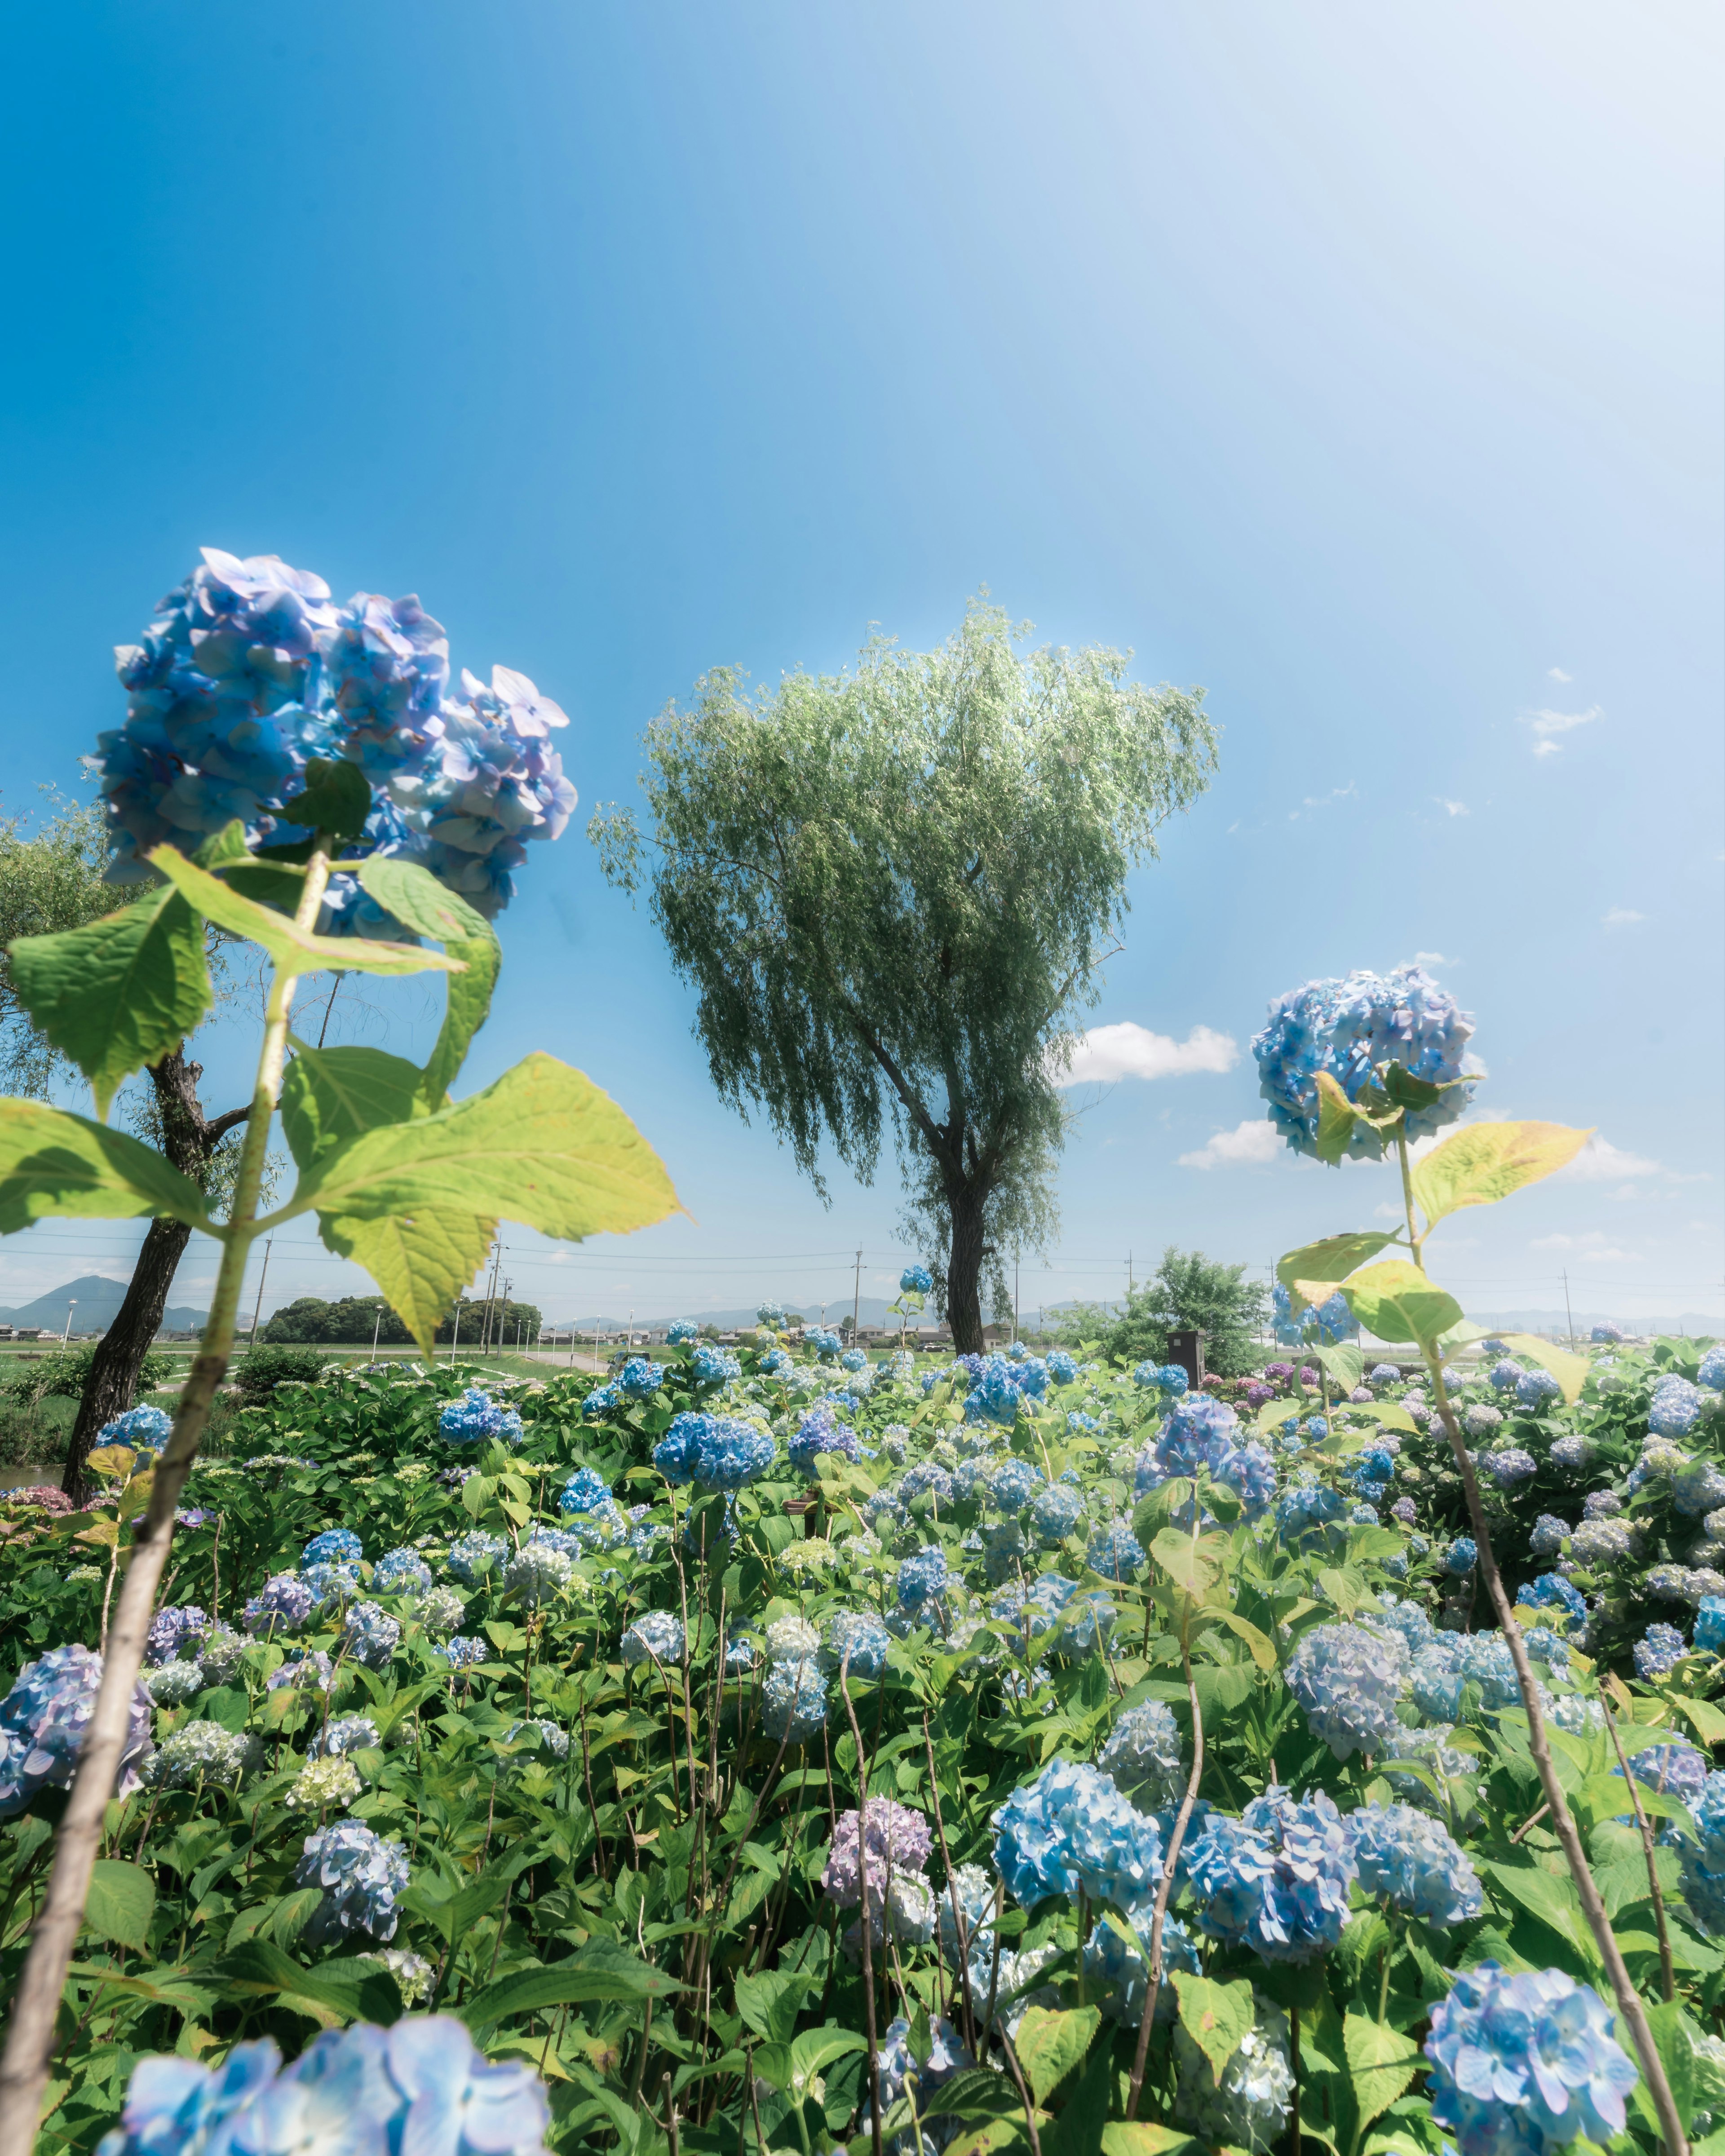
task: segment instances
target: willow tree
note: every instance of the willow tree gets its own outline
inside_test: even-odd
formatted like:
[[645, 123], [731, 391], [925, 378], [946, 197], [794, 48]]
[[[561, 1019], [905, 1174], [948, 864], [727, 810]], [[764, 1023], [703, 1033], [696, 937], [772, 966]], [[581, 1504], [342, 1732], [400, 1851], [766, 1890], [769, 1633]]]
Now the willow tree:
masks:
[[696, 1025], [716, 1088], [742, 1111], [758, 1103], [824, 1199], [824, 1145], [869, 1181], [891, 1127], [915, 1211], [939, 1216], [944, 1306], [960, 1348], [981, 1347], [980, 1279], [1004, 1235], [1047, 1219], [1048, 1172], [1064, 1132], [1059, 1087], [1077, 1012], [1095, 997], [1098, 966], [1118, 946], [1131, 870], [1153, 850], [1157, 827], [1203, 790], [1214, 766], [1214, 737], [1197, 691], [1128, 681], [1128, 655], [1107, 649], [1025, 649], [1029, 629], [974, 601], [959, 632], [938, 651], [911, 654], [877, 637], [845, 675], [789, 677], [755, 696], [728, 668], [701, 678], [688, 709], [670, 706], [646, 734], [648, 833], [624, 808], [602, 808], [589, 828], [611, 880], [633, 891], [644, 883], [676, 968], [698, 991]]

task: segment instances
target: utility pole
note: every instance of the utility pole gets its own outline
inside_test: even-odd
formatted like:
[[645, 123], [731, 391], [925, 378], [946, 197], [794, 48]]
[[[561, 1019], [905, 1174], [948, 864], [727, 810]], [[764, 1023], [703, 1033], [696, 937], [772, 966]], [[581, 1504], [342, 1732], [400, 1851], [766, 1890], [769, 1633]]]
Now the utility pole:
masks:
[[1015, 1342], [1019, 1338], [1020, 1321], [1019, 1276], [1020, 1264], [1020, 1253], [1015, 1250], [1014, 1259], [1014, 1337]]
[[458, 1290], [455, 1301], [451, 1348], [451, 1362], [454, 1359], [455, 1352], [459, 1345], [459, 1337], [463, 1291]]
[[69, 1336], [69, 1331], [73, 1311], [75, 1307], [76, 1298], [71, 1298], [69, 1301], [68, 1317], [63, 1337], [63, 1348], [67, 1344]]
[[629, 1315], [627, 1330], [627, 1351], [631, 1353], [633, 1350], [633, 1311], [631, 1307]]
[[480, 1348], [481, 1358], [487, 1351], [490, 1336], [490, 1329], [499, 1270], [501, 1266], [501, 1240], [493, 1245], [491, 1276], [488, 1287]]
[[249, 1349], [255, 1345], [261, 1311], [261, 1305], [273, 1237], [267, 1238], [254, 1309], [254, 1319], [248, 1343]]
[[1563, 1273], [1565, 1296], [1566, 1316], [1570, 1349], [1573, 1353], [1575, 1348], [1575, 1337], [1566, 1266]]
[[855, 1254], [855, 1270], [854, 1286], [854, 1299], [852, 1346], [857, 1346], [860, 1327], [860, 1278], [862, 1252], [860, 1248]]
[[380, 1297], [374, 1327], [374, 1336], [372, 1349], [372, 1358], [375, 1362], [377, 1356], [378, 1342], [381, 1328], [381, 1321], [382, 1301]]

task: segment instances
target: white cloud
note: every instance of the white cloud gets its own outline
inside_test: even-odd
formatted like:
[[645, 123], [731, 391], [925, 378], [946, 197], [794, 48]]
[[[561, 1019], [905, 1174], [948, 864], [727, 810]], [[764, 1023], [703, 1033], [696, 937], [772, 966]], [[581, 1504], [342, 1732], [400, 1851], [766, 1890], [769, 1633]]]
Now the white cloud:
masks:
[[1553, 666], [1548, 670], [1548, 677], [1561, 684], [1569, 684], [1574, 677], [1558, 666]]
[[1277, 1158], [1284, 1151], [1284, 1141], [1267, 1119], [1255, 1118], [1240, 1122], [1233, 1131], [1215, 1132], [1201, 1149], [1178, 1156], [1178, 1164], [1206, 1170], [1213, 1168], [1266, 1164]]
[[1588, 1262], [1641, 1263], [1639, 1255], [1613, 1245], [1603, 1231], [1591, 1230], [1575, 1237], [1558, 1233], [1532, 1240], [1529, 1248], [1540, 1251], [1573, 1255]]
[[1069, 1070], [1055, 1072], [1055, 1085], [1066, 1087], [1092, 1081], [1113, 1081], [1127, 1076], [1149, 1080], [1199, 1072], [1226, 1073], [1239, 1061], [1239, 1045], [1232, 1037], [1201, 1024], [1194, 1027], [1183, 1042], [1154, 1033], [1131, 1021], [1093, 1027], [1076, 1039]]
[[1660, 1162], [1616, 1147], [1595, 1132], [1570, 1163], [1558, 1173], [1562, 1179], [1591, 1183], [1620, 1182], [1636, 1177], [1660, 1177], [1666, 1173]]
[[1631, 908], [1611, 907], [1602, 917], [1602, 925], [1609, 927], [1640, 923], [1647, 917], [1642, 913]]
[[1603, 716], [1603, 707], [1595, 705], [1581, 712], [1564, 712], [1547, 707], [1523, 711], [1518, 715], [1522, 721], [1531, 728], [1536, 737], [1533, 752], [1538, 757], [1556, 753], [1560, 744], [1555, 737], [1595, 721]]
[[1414, 964], [1423, 966], [1432, 965], [1456, 968], [1465, 962], [1435, 951], [1415, 951], [1413, 961]]
[[1470, 812], [1466, 803], [1460, 801], [1449, 799], [1443, 797], [1432, 797], [1437, 804], [1444, 808], [1450, 818], [1466, 817]]

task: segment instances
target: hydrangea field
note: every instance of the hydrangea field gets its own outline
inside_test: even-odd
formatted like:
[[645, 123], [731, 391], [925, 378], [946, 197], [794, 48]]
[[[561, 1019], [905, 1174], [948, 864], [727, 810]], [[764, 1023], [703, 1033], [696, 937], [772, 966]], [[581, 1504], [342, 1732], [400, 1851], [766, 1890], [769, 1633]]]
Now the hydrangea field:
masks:
[[[477, 1388], [448, 1367], [359, 1367], [249, 1411], [238, 1455], [193, 1471], [60, 2023], [44, 2147], [176, 2149], [833, 2148], [1163, 2152], [1183, 2142], [1266, 2151], [1297, 2130], [1338, 2152], [1500, 2150], [1657, 2135], [1543, 1809], [1511, 1657], [1481, 1609], [1458, 1476], [1419, 1373], [1330, 1342], [1198, 1393], [1178, 1368], [1111, 1369], [1065, 1353], [875, 1363], [766, 1328], [735, 1353], [681, 1338], [614, 1372]], [[1541, 1368], [1486, 1348], [1448, 1373], [1594, 1871], [1697, 2142], [1725, 2107], [1725, 1776], [1710, 1772], [1725, 1653], [1725, 1352], [1599, 1344], [1573, 1405]], [[116, 1563], [163, 1417], [140, 1409], [97, 1457], [106, 1498], [84, 1515], [21, 1496], [8, 1507], [0, 1592], [15, 1676], [0, 1712], [5, 1952], [15, 1972], [91, 1697]], [[388, 2142], [344, 2139], [357, 2114], [408, 2123]]]

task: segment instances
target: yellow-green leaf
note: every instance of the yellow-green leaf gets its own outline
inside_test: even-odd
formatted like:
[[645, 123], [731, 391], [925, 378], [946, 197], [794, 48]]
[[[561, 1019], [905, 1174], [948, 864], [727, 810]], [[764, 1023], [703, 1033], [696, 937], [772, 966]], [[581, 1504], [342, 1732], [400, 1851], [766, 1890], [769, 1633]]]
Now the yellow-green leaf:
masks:
[[1343, 1283], [1342, 1291], [1352, 1312], [1365, 1330], [1383, 1340], [1429, 1342], [1463, 1317], [1460, 1306], [1416, 1266], [1400, 1260], [1383, 1261], [1358, 1272]]
[[1221, 2085], [1227, 2061], [1238, 2049], [1254, 2024], [1254, 2003], [1250, 1981], [1242, 1979], [1228, 1984], [1178, 1970], [1172, 1978], [1177, 1993], [1180, 2021], [1209, 2061], [1218, 2086]]
[[1579, 1398], [1589, 1369], [1586, 1359], [1556, 1347], [1553, 1342], [1529, 1334], [1498, 1334], [1506, 1348], [1536, 1362], [1558, 1380], [1565, 1401], [1572, 1404]]
[[474, 1278], [495, 1233], [498, 1219], [428, 1204], [416, 1204], [411, 1218], [391, 1214], [375, 1220], [320, 1212], [319, 1231], [326, 1247], [360, 1265], [370, 1276], [429, 1358], [434, 1354], [436, 1329], [449, 1310], [456, 1290]]
[[9, 947], [9, 972], [19, 1000], [52, 1045], [71, 1058], [91, 1083], [99, 1116], [105, 1121], [114, 1094], [125, 1078], [178, 1045], [198, 1025], [213, 1002], [202, 926], [184, 899], [167, 886], [140, 896], [133, 904], [74, 930], [17, 940]]
[[1366, 2016], [1350, 2012], [1346, 2015], [1343, 2033], [1344, 2051], [1353, 2084], [1358, 2126], [1368, 2125], [1405, 2091], [1420, 2063], [1420, 2049], [1410, 2037]]
[[1357, 1119], [1355, 1109], [1337, 1081], [1327, 1070], [1317, 1073], [1316, 1086], [1318, 1100], [1318, 1124], [1313, 1143], [1317, 1157], [1327, 1164], [1338, 1165], [1348, 1149]]
[[428, 1108], [441, 1107], [462, 1065], [469, 1044], [486, 1018], [501, 964], [501, 947], [488, 921], [417, 865], [373, 854], [361, 866], [357, 877], [369, 895], [417, 934], [443, 943], [447, 956], [460, 962], [465, 970], [449, 976], [444, 1020], [424, 1075], [424, 1096]]
[[1155, 1562], [1185, 1593], [1201, 1601], [1219, 1588], [1225, 1578], [1229, 1537], [1216, 1533], [1195, 1537], [1175, 1528], [1168, 1528], [1157, 1534], [1149, 1553]]
[[1278, 1665], [1275, 1646], [1262, 1631], [1231, 1609], [1220, 1609], [1215, 1613], [1222, 1622], [1245, 1643], [1258, 1669], [1266, 1672], [1273, 1672]]
[[1717, 1707], [1707, 1701], [1673, 1693], [1671, 1702], [1690, 1722], [1698, 1739], [1705, 1745], [1710, 1747], [1725, 1741], [1725, 1716]]
[[1111, 2121], [1103, 2126], [1101, 2138], [1102, 2156], [1173, 2156], [1174, 2151], [1199, 2146], [1192, 2136], [1171, 2127], [1145, 2122]]
[[1297, 1317], [1303, 1308], [1321, 1304], [1343, 1280], [1383, 1248], [1398, 1240], [1393, 1234], [1368, 1231], [1351, 1231], [1324, 1238], [1285, 1255], [1276, 1264], [1276, 1278], [1289, 1293], [1294, 1315]]
[[1084, 2059], [1101, 2019], [1098, 2009], [1089, 2007], [1067, 2012], [1056, 2012], [1034, 2006], [1027, 2010], [1014, 2041], [1019, 2063], [1038, 2105], [1044, 2105], [1065, 2076]]
[[280, 1104], [284, 1132], [296, 1164], [303, 1169], [336, 1145], [367, 1130], [407, 1121], [421, 1110], [421, 1070], [408, 1060], [366, 1045], [316, 1050], [295, 1040], [295, 1055], [283, 1080]]
[[46, 1216], [116, 1219], [167, 1215], [213, 1235], [222, 1233], [208, 1220], [202, 1192], [155, 1150], [101, 1123], [29, 1100], [0, 1097], [0, 1235], [14, 1232]]
[[1469, 1124], [1456, 1131], [1412, 1168], [1413, 1194], [1430, 1226], [1457, 1209], [1495, 1202], [1568, 1164], [1594, 1132], [1541, 1122]]
[[429, 970], [455, 971], [459, 962], [418, 946], [381, 942], [362, 938], [325, 937], [298, 927], [290, 918], [249, 899], [219, 878], [195, 865], [170, 845], [154, 848], [146, 858], [174, 885], [196, 911], [220, 927], [262, 946], [282, 973], [294, 977], [319, 970], [357, 971], [387, 976], [408, 975]]

